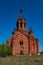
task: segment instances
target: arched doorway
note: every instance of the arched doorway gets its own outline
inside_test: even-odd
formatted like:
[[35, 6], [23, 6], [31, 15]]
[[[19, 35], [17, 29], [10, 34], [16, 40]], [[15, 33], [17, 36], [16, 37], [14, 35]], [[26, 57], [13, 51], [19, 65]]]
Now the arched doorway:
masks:
[[24, 51], [22, 50], [20, 50], [20, 55], [24, 55]]

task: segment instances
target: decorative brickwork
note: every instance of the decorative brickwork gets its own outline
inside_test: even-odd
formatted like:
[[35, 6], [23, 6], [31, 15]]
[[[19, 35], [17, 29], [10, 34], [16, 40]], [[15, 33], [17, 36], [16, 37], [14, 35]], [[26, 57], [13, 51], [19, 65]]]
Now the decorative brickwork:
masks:
[[12, 36], [11, 38], [7, 40], [7, 45], [10, 45], [12, 49], [12, 54], [15, 55], [30, 55], [30, 56], [34, 54], [36, 54], [40, 55], [39, 51], [39, 47], [38, 40], [37, 38], [34, 38], [34, 34], [32, 30], [32, 29], [31, 27], [28, 34], [28, 32], [26, 28], [26, 22], [22, 14], [22, 10], [20, 10], [20, 16], [18, 18], [16, 26], [16, 29], [13, 31]]

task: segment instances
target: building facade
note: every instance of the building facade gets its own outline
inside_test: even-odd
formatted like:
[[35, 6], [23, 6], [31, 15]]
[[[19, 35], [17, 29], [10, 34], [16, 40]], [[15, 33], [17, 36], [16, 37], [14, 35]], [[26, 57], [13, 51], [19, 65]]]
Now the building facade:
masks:
[[16, 29], [13, 31], [12, 36], [11, 38], [7, 40], [7, 45], [9, 46], [10, 45], [12, 49], [12, 55], [31, 55], [29, 56], [36, 54], [40, 55], [39, 50], [39, 46], [38, 39], [36, 38], [34, 38], [34, 34], [31, 27], [30, 28], [29, 32], [27, 31], [26, 26], [26, 21], [23, 16], [22, 14], [22, 10], [20, 10], [20, 14], [17, 21], [16, 25]]

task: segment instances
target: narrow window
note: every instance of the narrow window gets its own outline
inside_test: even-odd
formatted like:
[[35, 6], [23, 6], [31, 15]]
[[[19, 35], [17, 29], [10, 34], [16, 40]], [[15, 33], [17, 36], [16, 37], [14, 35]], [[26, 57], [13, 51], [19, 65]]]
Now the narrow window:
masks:
[[22, 40], [22, 44], [23, 46], [23, 42]]
[[24, 28], [26, 28], [26, 23], [24, 23]]
[[20, 27], [22, 27], [22, 21], [20, 24]]
[[12, 42], [10, 46], [11, 46], [12, 49]]
[[21, 46], [21, 42], [20, 40], [20, 44]]
[[20, 45], [23, 45], [23, 41], [20, 41]]

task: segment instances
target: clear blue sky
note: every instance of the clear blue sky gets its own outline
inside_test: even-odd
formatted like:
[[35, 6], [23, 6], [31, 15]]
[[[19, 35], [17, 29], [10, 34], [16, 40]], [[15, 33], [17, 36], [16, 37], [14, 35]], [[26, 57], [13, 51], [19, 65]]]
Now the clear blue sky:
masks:
[[39, 40], [40, 50], [43, 51], [43, 0], [0, 0], [0, 43], [6, 42], [6, 40], [12, 36], [12, 33], [13, 31], [16, 26], [16, 24], [18, 17], [20, 13], [20, 9], [22, 8], [23, 12], [23, 16], [25, 17], [27, 25], [27, 30], [29, 31], [30, 26], [31, 26], [34, 33], [35, 38], [38, 38]]

